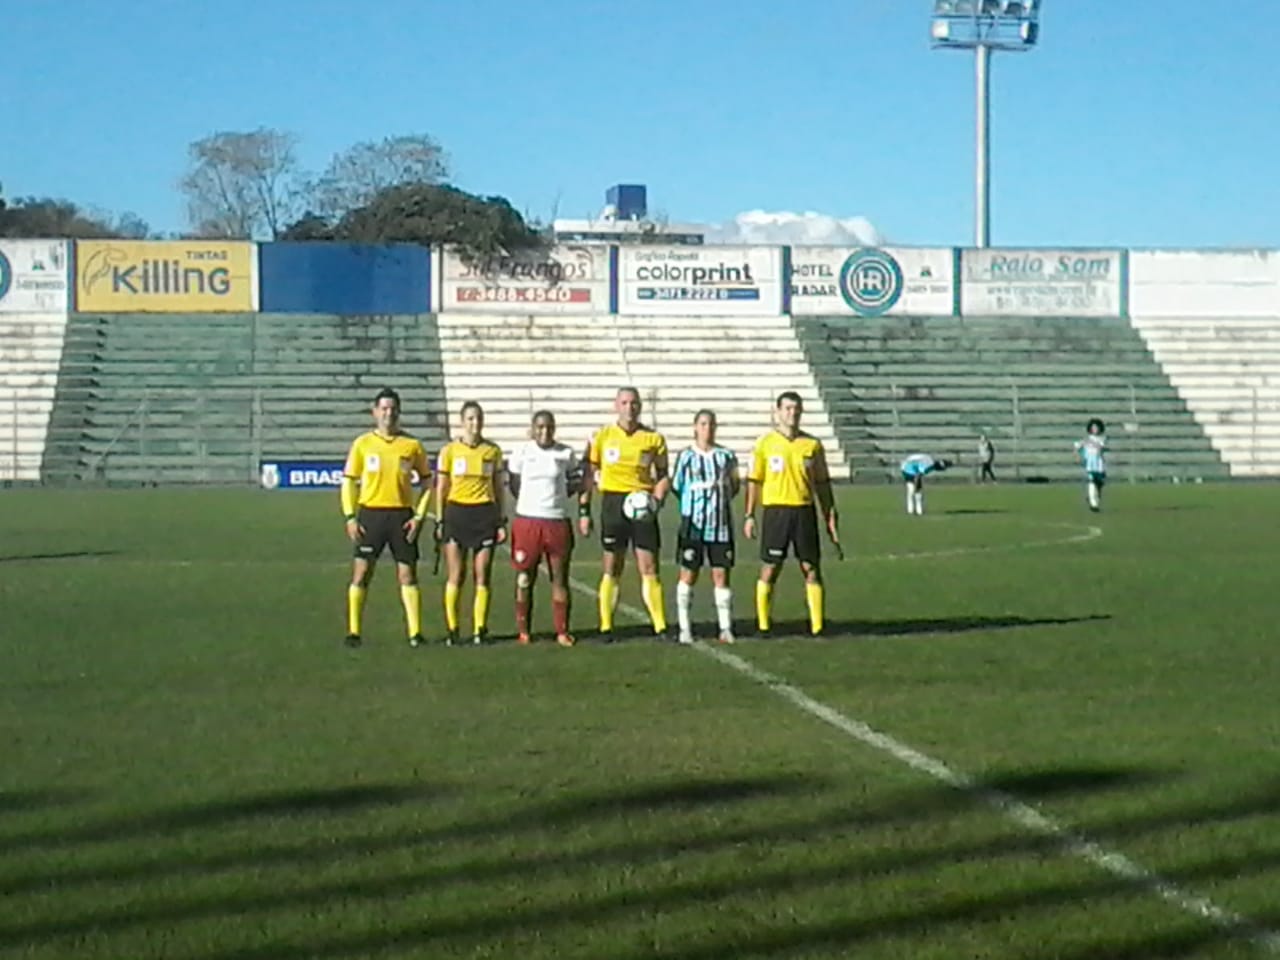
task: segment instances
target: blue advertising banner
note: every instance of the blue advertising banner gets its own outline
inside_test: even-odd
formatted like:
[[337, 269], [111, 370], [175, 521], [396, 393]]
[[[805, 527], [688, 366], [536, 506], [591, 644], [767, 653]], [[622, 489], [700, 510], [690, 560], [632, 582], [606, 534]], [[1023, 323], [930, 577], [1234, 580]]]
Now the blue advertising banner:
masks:
[[342, 460], [332, 461], [325, 460], [299, 461], [263, 460], [260, 463], [260, 482], [263, 488], [271, 490], [280, 489], [307, 489], [336, 488], [341, 485], [344, 464]]
[[342, 315], [421, 314], [431, 312], [431, 266], [429, 249], [415, 244], [363, 245], [332, 242], [276, 242], [259, 244], [259, 270], [262, 313], [305, 313]]

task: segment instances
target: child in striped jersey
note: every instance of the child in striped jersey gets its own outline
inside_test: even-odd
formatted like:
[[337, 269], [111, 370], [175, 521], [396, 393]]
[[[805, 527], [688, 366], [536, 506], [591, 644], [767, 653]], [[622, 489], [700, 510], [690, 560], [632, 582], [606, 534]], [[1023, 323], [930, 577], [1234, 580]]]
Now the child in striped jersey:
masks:
[[680, 568], [677, 596], [679, 643], [693, 644], [691, 608], [693, 588], [704, 560], [711, 569], [720, 643], [734, 643], [732, 624], [732, 595], [729, 579], [734, 560], [732, 502], [740, 487], [738, 460], [733, 452], [715, 442], [717, 421], [714, 411], [699, 410], [694, 419], [695, 444], [680, 452], [672, 476], [672, 488], [679, 498], [681, 519], [677, 545], [677, 562]]
[[1093, 513], [1101, 510], [1101, 493], [1106, 480], [1105, 454], [1107, 447], [1106, 429], [1103, 421], [1096, 417], [1088, 420], [1085, 438], [1075, 442], [1074, 446], [1084, 468], [1087, 484], [1087, 500], [1089, 508]]

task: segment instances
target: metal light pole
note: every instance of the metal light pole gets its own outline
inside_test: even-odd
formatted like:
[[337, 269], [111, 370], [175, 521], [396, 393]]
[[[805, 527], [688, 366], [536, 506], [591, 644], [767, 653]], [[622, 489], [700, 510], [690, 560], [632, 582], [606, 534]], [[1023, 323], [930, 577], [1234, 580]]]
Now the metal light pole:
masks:
[[931, 26], [933, 48], [971, 49], [975, 52], [976, 98], [975, 243], [976, 248], [986, 248], [990, 244], [990, 75], [991, 55], [994, 50], [1027, 51], [1036, 45], [1039, 32], [1040, 0], [935, 0]]

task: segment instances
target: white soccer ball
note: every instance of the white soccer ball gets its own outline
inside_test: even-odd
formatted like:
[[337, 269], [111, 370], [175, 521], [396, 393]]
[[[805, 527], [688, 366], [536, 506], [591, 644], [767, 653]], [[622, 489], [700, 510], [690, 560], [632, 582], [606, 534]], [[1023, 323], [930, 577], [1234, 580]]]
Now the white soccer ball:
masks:
[[654, 513], [656, 508], [656, 502], [650, 493], [643, 491], [638, 491], [628, 494], [624, 499], [622, 505], [622, 513], [628, 520], [637, 521], [646, 519]]

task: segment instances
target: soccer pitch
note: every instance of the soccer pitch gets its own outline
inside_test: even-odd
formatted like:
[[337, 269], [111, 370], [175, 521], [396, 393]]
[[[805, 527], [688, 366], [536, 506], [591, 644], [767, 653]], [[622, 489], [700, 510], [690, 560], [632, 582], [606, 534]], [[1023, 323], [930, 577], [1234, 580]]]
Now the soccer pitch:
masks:
[[[392, 565], [385, 557], [369, 594], [363, 649], [342, 646], [349, 551], [334, 492], [282, 494], [255, 490], [9, 490], [0, 495], [0, 731], [0, 956], [31, 958], [663, 958], [1034, 958], [1256, 957], [1280, 954], [1280, 715], [1276, 622], [1280, 486], [1110, 486], [1101, 515], [1087, 512], [1079, 485], [973, 487], [947, 481], [927, 486], [928, 516], [906, 517], [899, 485], [838, 489], [847, 560], [826, 557], [828, 636], [750, 639], [755, 550], [740, 542], [735, 597], [740, 644], [702, 649], [655, 642], [639, 626], [608, 647], [591, 642], [599, 549], [583, 543], [575, 561], [574, 649], [551, 643], [545, 577], [538, 583], [535, 646], [514, 646], [507, 557], [496, 564], [491, 647], [407, 647]], [[776, 592], [776, 633], [797, 634], [806, 619], [799, 571], [789, 565]], [[440, 578], [431, 578], [429, 547], [421, 567], [427, 636], [441, 637]], [[629, 563], [618, 623], [635, 624], [640, 595]], [[705, 574], [695, 597], [702, 636], [712, 635], [710, 586]], [[662, 557], [669, 617], [675, 619], [671, 529]], [[463, 593], [463, 633], [469, 628], [470, 586]]]

